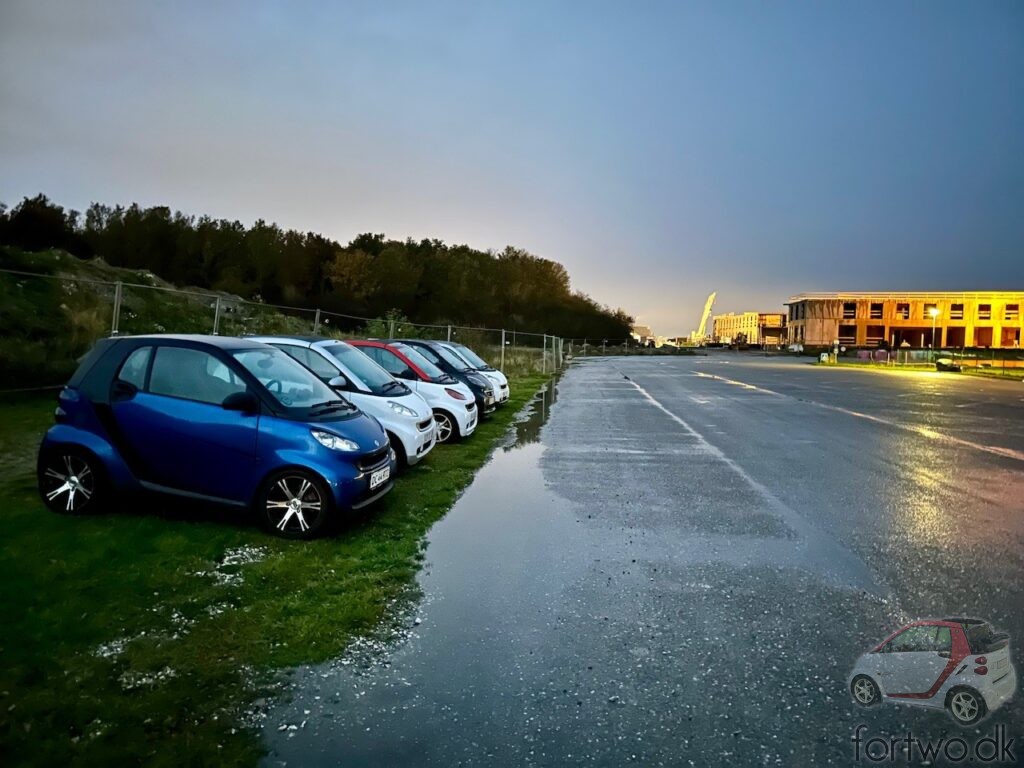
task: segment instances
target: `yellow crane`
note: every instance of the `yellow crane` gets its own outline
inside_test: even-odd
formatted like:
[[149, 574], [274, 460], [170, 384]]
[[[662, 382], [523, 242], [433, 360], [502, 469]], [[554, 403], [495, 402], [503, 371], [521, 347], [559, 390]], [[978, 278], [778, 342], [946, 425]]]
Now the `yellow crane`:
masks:
[[698, 345], [705, 343], [707, 330], [707, 325], [717, 293], [713, 291], [708, 297], [703, 312], [700, 323], [699, 328], [691, 333], [691, 342]]

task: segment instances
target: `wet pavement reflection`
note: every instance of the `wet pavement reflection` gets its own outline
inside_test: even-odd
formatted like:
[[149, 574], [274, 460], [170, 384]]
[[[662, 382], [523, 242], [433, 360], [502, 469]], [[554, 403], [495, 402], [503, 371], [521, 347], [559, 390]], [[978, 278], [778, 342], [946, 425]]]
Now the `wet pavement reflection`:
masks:
[[[503, 449], [485, 466], [446, 518], [431, 530], [419, 584], [422, 594], [390, 641], [364, 643], [340, 660], [294, 671], [294, 697], [270, 711], [264, 731], [271, 765], [556, 765], [583, 763], [603, 765], [849, 765], [852, 729], [866, 722], [872, 735], [949, 733], [953, 728], [945, 715], [889, 705], [862, 711], [850, 702], [845, 679], [859, 654], [908, 619], [940, 615], [983, 615], [1018, 639], [1024, 637], [1024, 604], [1018, 586], [1024, 570], [1024, 464], [810, 405], [797, 397], [764, 391], [779, 386], [777, 368], [733, 365], [730, 375], [748, 387], [696, 375], [707, 360], [588, 360], [573, 365], [552, 390], [535, 399]], [[984, 722], [1010, 726], [1024, 721], [1024, 707], [1015, 699]], [[1020, 412], [1014, 400], [985, 391], [996, 413]], [[835, 402], [867, 412], [874, 406], [845, 391]], [[887, 389], [881, 407], [889, 408], [900, 392]], [[828, 399], [828, 388], [812, 386], [818, 399]]]

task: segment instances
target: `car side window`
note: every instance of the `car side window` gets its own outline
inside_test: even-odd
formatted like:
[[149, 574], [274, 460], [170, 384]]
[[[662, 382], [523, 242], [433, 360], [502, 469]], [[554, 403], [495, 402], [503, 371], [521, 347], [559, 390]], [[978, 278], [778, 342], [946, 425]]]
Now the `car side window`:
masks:
[[319, 353], [313, 350], [307, 350], [309, 362], [305, 364], [319, 377], [327, 382], [340, 374], [339, 370], [335, 367]]
[[418, 346], [415, 349], [419, 352], [431, 362], [439, 366], [442, 362], [441, 358], [431, 349], [426, 347]]
[[272, 344], [312, 371], [320, 378], [327, 381], [339, 375], [339, 371], [331, 365], [318, 354], [308, 348], [290, 344]]
[[381, 353], [381, 359], [376, 361], [393, 376], [407, 378], [413, 373], [410, 367], [398, 357], [390, 351], [377, 349]]
[[146, 346], [134, 350], [123, 363], [117, 378], [119, 380], [133, 385], [140, 390], [144, 389], [147, 369], [152, 351], [152, 347]]
[[245, 384], [214, 356], [204, 351], [170, 346], [157, 348], [150, 376], [149, 393], [163, 395], [218, 405], [230, 394], [245, 391]]
[[949, 627], [940, 627], [936, 627], [935, 644], [933, 650], [940, 652], [952, 652], [952, 642], [951, 631]]
[[885, 649], [890, 652], [915, 652], [931, 650], [934, 644], [935, 626], [915, 626], [908, 629], [898, 635], [890, 641]]

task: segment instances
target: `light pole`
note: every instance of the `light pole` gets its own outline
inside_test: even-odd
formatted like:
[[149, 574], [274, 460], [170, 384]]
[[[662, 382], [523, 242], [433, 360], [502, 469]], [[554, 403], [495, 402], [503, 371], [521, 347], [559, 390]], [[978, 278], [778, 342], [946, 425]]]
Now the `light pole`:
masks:
[[932, 323], [931, 346], [933, 350], [936, 348], [935, 341], [936, 325], [936, 321], [941, 311], [936, 307], [934, 306], [929, 309], [929, 313], [932, 319]]

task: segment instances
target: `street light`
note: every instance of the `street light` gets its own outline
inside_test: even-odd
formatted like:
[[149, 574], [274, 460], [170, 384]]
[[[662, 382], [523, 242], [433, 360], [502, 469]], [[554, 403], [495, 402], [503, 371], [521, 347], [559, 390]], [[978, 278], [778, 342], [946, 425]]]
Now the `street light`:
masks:
[[929, 313], [932, 319], [932, 323], [931, 346], [934, 350], [935, 346], [936, 319], [940, 314], [940, 310], [934, 306], [929, 309]]

